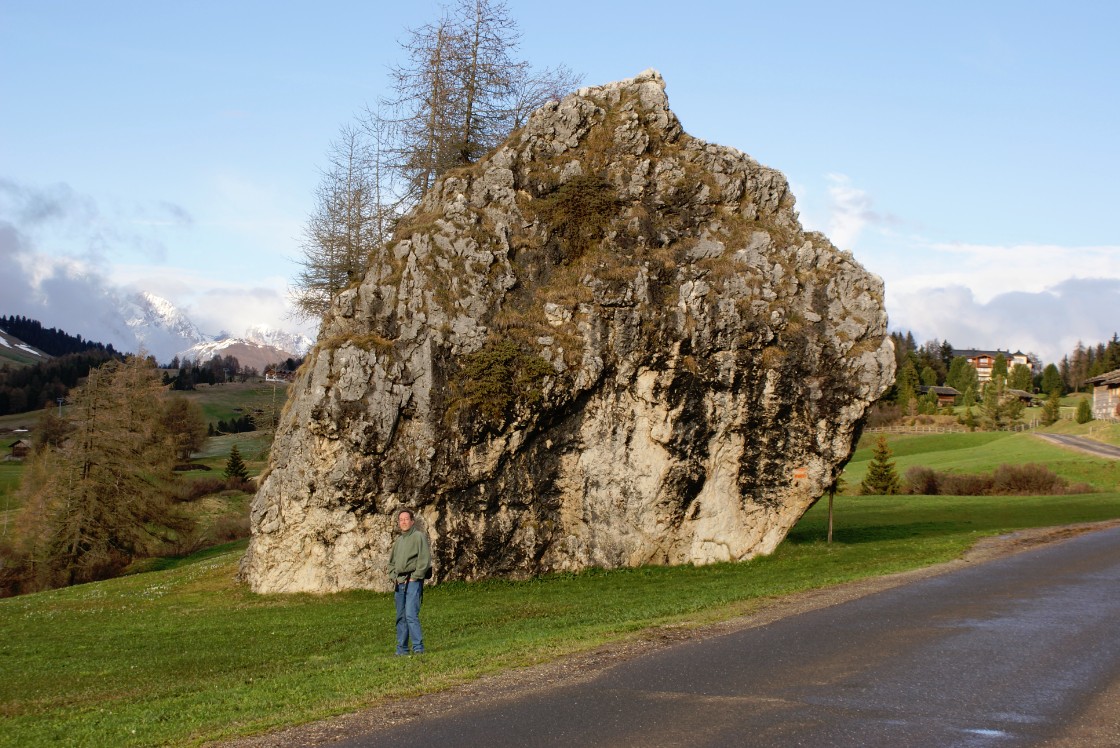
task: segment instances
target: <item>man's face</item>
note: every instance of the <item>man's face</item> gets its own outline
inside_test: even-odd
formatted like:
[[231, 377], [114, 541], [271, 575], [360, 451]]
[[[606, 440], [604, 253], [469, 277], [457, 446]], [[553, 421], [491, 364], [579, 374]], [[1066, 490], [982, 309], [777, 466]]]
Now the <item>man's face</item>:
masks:
[[414, 522], [412, 516], [408, 513], [401, 513], [398, 518], [398, 524], [402, 532], [406, 532], [413, 526]]

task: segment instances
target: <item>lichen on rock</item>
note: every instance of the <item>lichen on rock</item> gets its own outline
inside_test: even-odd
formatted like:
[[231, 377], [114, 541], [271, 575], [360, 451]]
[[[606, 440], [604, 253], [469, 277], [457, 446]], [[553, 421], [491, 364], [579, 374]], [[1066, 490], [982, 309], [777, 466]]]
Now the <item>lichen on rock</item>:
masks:
[[319, 340], [293, 384], [266, 474], [252, 506], [252, 539], [241, 574], [259, 592], [382, 588], [396, 509], [413, 507], [432, 540], [437, 579], [474, 579], [601, 567], [728, 561], [769, 553], [835, 479], [851, 452], [866, 410], [893, 380], [894, 359], [887, 333], [882, 283], [821, 234], [802, 231], [785, 178], [734, 149], [707, 143], [685, 134], [668, 104], [661, 75], [649, 70], [632, 79], [582, 90], [544, 107], [480, 162], [445, 175], [405, 219], [360, 284], [340, 294], [322, 325]]

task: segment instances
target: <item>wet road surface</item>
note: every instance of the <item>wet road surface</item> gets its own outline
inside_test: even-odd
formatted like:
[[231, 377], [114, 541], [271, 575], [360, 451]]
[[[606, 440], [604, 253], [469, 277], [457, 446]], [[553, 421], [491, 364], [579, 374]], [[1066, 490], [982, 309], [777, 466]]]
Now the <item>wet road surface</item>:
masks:
[[[1036, 746], [1074, 722], [1095, 696], [1120, 683], [1120, 528], [1114, 528], [910, 584], [863, 598], [718, 637], [684, 643], [610, 668], [588, 682], [551, 688], [495, 704], [460, 710], [333, 743], [347, 748], [394, 746], [887, 746]], [[1105, 745], [1120, 745], [1120, 735], [1111, 735]]]

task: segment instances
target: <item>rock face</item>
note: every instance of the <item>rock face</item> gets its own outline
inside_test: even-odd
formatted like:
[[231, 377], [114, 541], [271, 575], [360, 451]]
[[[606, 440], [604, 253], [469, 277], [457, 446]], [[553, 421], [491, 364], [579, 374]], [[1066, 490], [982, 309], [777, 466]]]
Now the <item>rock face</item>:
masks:
[[835, 479], [849, 457], [865, 410], [893, 380], [894, 360], [887, 333], [881, 281], [819, 234], [802, 231], [785, 177], [736, 151], [687, 136], [668, 106], [661, 75], [648, 70], [634, 79], [580, 91], [542, 109], [483, 161], [446, 175], [407, 218], [360, 284], [339, 295], [290, 393], [267, 472], [252, 507], [252, 539], [241, 573], [259, 593], [383, 588], [396, 509], [413, 506], [432, 539], [437, 580], [646, 564], [711, 563], [769, 553]]

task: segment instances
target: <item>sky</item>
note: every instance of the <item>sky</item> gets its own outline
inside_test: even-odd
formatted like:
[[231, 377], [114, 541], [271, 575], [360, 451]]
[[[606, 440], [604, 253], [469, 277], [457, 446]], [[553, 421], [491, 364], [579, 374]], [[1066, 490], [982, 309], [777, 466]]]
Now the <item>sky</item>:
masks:
[[[890, 328], [965, 348], [1023, 350], [1055, 363], [1077, 345], [1104, 342], [1120, 329], [1120, 86], [1120, 2], [817, 2], [566, 0], [562, 3], [510, 0], [508, 6], [522, 33], [520, 55], [538, 68], [568, 65], [588, 86], [628, 78], [652, 66], [665, 77], [670, 104], [688, 133], [736, 148], [787, 176], [805, 228], [822, 231], [885, 282]], [[239, 0], [235, 2], [0, 0], [0, 313], [25, 315], [70, 333], [115, 344], [110, 300], [142, 289], [169, 299], [210, 335], [260, 324], [315, 335], [316, 322], [292, 318], [287, 289], [298, 270], [301, 236], [331, 140], [364, 109], [389, 94], [389, 67], [404, 60], [399, 44], [407, 31], [439, 17], [439, 2]]]

